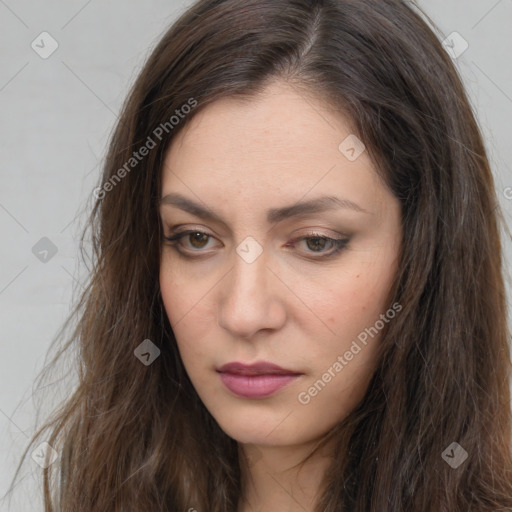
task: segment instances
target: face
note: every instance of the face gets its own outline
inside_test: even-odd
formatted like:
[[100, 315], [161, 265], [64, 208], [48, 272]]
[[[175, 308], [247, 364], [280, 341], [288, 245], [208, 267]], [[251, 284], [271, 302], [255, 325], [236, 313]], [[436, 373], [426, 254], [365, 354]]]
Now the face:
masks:
[[376, 352], [383, 328], [399, 311], [386, 302], [396, 271], [401, 239], [401, 215], [399, 202], [378, 177], [366, 150], [361, 150], [346, 118], [321, 102], [278, 81], [270, 85], [257, 97], [246, 102], [232, 98], [218, 100], [197, 113], [172, 142], [163, 165], [161, 215], [165, 240], [161, 251], [160, 282], [163, 301], [187, 372], [201, 400], [224, 431], [238, 442], [262, 445], [297, 445], [315, 441], [343, 418], [359, 403], [375, 370]]

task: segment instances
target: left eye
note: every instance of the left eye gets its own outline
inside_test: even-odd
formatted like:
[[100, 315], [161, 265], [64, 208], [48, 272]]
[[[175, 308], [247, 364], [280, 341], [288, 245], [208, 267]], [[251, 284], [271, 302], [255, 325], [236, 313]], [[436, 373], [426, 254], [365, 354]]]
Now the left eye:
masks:
[[298, 242], [304, 242], [308, 250], [306, 252], [319, 254], [326, 257], [335, 255], [345, 248], [349, 240], [328, 237], [323, 235], [315, 234], [310, 234], [310, 235], [297, 239], [290, 244], [294, 246]]
[[[332, 256], [344, 249], [348, 242], [348, 239], [337, 238], [333, 238], [314, 233], [303, 237], [297, 238], [285, 246], [294, 246], [301, 242], [305, 242], [307, 249], [305, 252], [312, 254], [320, 254], [321, 257], [327, 257]], [[186, 251], [193, 252], [202, 252], [201, 250], [207, 248], [209, 240], [215, 237], [198, 230], [189, 230], [167, 237], [163, 237], [180, 252], [179, 246], [184, 247]], [[182, 239], [188, 240], [189, 244], [183, 244]]]

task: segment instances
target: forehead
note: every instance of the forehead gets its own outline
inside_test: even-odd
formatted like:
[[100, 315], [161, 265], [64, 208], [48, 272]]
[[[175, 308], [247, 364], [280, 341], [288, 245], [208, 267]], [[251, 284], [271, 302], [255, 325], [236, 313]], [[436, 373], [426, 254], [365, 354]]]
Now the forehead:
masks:
[[342, 139], [351, 133], [348, 120], [339, 112], [335, 112], [324, 103], [306, 94], [304, 90], [278, 81], [269, 85], [256, 96], [249, 98], [228, 97], [220, 99], [208, 105], [198, 112], [172, 142], [169, 152], [173, 153], [173, 148], [194, 145], [198, 153], [201, 148], [208, 149], [211, 156], [229, 152], [231, 157], [236, 151], [241, 158], [245, 152], [269, 153], [269, 156], [279, 156], [283, 159], [296, 159], [337, 147]]
[[162, 195], [177, 191], [192, 193], [200, 198], [214, 197], [218, 201], [233, 200], [234, 195], [242, 197], [247, 206], [258, 207], [262, 200], [280, 204], [296, 201], [304, 197], [337, 192], [356, 202], [367, 202], [366, 196], [371, 192], [374, 202], [379, 200], [379, 187], [383, 188], [366, 151], [352, 162], [340, 149], [340, 144], [354, 136], [349, 120], [340, 112], [334, 110], [324, 103], [287, 84], [274, 83], [250, 100], [230, 97], [218, 100], [199, 110], [173, 140], [167, 152], [162, 173]]

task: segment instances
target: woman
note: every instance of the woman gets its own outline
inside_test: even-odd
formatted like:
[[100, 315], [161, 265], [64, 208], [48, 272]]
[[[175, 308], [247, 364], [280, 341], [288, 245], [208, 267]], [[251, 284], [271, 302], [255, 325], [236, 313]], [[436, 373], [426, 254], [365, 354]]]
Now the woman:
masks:
[[76, 309], [80, 321], [67, 346], [80, 345], [80, 386], [46, 426], [50, 447], [62, 449], [60, 486], [50, 489], [51, 475], [58, 462], [45, 469], [45, 510], [249, 512], [259, 510], [385, 512], [484, 511], [512, 509], [511, 457], [510, 358], [499, 232], [500, 213], [481, 135], [450, 57], [413, 6], [397, 0], [202, 0], [193, 5], [167, 32], [149, 58], [130, 93], [110, 145], [91, 220], [96, 262], [88, 287]]

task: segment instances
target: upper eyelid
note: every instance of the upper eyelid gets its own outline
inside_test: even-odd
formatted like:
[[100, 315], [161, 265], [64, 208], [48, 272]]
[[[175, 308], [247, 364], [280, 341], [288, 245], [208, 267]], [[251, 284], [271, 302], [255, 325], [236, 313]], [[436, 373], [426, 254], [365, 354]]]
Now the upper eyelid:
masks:
[[180, 226], [172, 229], [171, 228], [171, 233], [167, 236], [170, 237], [176, 237], [180, 235], [184, 236], [191, 233], [198, 232], [206, 235], [212, 238], [218, 239], [217, 235], [211, 234], [208, 230], [207, 232], [204, 228], [186, 227], [182, 229], [179, 229]]
[[[218, 239], [217, 235], [212, 233], [204, 227], [195, 227], [194, 225], [190, 226], [186, 224], [181, 225], [181, 224], [168, 229], [172, 232], [169, 236], [176, 236], [180, 234], [187, 234], [191, 232], [199, 232], [214, 238]], [[336, 239], [347, 239], [351, 237], [347, 234], [343, 233], [330, 234], [324, 233], [320, 233], [327, 228], [314, 227], [312, 228], [299, 228], [300, 230], [304, 229], [309, 231], [305, 233], [300, 235], [293, 236], [294, 239], [303, 237], [314, 236], [312, 233], [316, 233], [317, 237], [322, 237]]]

